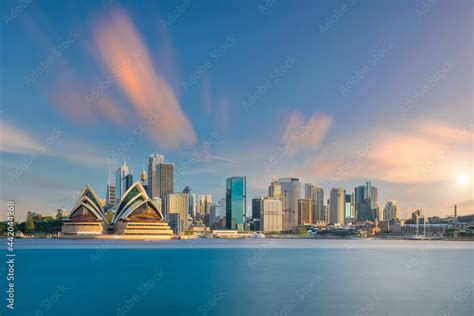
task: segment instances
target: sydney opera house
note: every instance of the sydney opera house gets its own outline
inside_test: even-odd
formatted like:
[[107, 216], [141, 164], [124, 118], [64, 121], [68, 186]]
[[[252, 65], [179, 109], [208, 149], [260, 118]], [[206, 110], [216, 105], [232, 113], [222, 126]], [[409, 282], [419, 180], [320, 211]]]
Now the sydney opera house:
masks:
[[111, 238], [130, 239], [170, 239], [173, 233], [168, 224], [165, 220], [162, 212], [148, 196], [142, 184], [136, 181], [123, 195], [119, 202], [106, 213], [112, 212], [113, 216], [109, 221], [104, 209], [98, 197], [89, 185], [84, 188], [66, 220], [63, 222], [62, 233], [64, 238], [100, 238], [107, 239]]

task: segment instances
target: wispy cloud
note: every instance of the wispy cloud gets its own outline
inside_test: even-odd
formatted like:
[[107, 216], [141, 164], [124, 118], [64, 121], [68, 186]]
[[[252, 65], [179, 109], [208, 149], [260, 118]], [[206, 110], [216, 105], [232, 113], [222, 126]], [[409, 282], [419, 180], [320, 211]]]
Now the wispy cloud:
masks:
[[38, 143], [29, 135], [23, 131], [16, 128], [10, 125], [5, 122], [1, 121], [0, 124], [0, 151], [4, 152], [25, 154], [30, 153], [36, 150]]
[[295, 111], [290, 116], [284, 133], [282, 139], [284, 146], [289, 149], [286, 153], [287, 155], [291, 155], [303, 149], [315, 149], [319, 146], [326, 135], [332, 123], [332, 118], [327, 115], [315, 114], [307, 120], [304, 119], [300, 113]]
[[117, 9], [111, 14], [111, 18], [99, 22], [94, 29], [95, 44], [99, 52], [101, 61], [110, 72], [116, 72], [115, 67], [133, 51], [138, 56], [131, 67], [124, 69], [118, 77], [118, 85], [134, 107], [135, 112], [143, 119], [154, 113], [159, 113], [160, 121], [150, 133], [150, 137], [165, 147], [174, 148], [183, 144], [187, 145], [195, 143], [196, 136], [191, 123], [182, 109], [172, 88], [156, 71], [150, 54], [133, 23], [123, 11]]

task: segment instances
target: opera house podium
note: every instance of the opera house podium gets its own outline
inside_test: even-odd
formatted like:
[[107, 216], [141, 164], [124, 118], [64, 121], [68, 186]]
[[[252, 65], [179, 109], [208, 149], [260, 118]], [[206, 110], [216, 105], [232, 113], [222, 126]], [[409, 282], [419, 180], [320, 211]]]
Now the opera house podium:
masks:
[[114, 213], [111, 223], [107, 221], [103, 207], [99, 204], [99, 199], [90, 186], [86, 185], [68, 218], [65, 220], [62, 228], [63, 238], [88, 238], [111, 239], [151, 239], [164, 240], [171, 239], [173, 233], [168, 224], [164, 219], [162, 212], [148, 196], [143, 186], [139, 182], [135, 182], [123, 195], [120, 201], [111, 209]]

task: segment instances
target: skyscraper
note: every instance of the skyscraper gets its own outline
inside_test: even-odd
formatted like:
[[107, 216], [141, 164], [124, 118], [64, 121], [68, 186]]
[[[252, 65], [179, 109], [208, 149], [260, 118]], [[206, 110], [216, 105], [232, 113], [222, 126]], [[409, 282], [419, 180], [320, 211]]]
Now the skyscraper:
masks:
[[156, 173], [156, 165], [159, 163], [163, 163], [165, 162], [164, 157], [163, 155], [154, 154], [149, 156], [148, 165], [148, 190], [147, 192], [150, 198], [155, 198], [153, 197], [158, 196], [158, 188], [157, 190], [158, 183]]
[[317, 186], [307, 183], [305, 186], [305, 198], [313, 200], [313, 208], [312, 212], [313, 218], [313, 223], [317, 223], [319, 221], [327, 221], [325, 214], [324, 205], [324, 191], [322, 187]]
[[210, 213], [210, 208], [212, 204], [212, 195], [210, 194], [199, 194], [197, 200], [197, 211], [199, 215], [203, 217], [203, 216]]
[[272, 181], [268, 189], [268, 195], [269, 197], [273, 197], [279, 199], [281, 198], [281, 184], [277, 181]]
[[329, 216], [330, 214], [329, 222], [335, 224], [344, 224], [344, 220], [345, 198], [345, 190], [341, 188], [333, 188], [330, 192], [330, 198], [329, 205], [330, 209]]
[[260, 230], [264, 232], [282, 232], [282, 203], [279, 199], [272, 197], [267, 197], [262, 200], [260, 220]]
[[283, 223], [283, 231], [290, 231], [293, 227], [297, 226], [297, 221], [298, 201], [301, 196], [301, 185], [298, 178], [281, 178], [277, 181], [281, 184], [281, 199], [282, 203]]
[[116, 191], [115, 184], [109, 184], [107, 185], [106, 200], [106, 204], [107, 208], [109, 208], [115, 204], [116, 198]]
[[[189, 206], [188, 197], [190, 196], [186, 193], [170, 193], [166, 195], [166, 216], [173, 213], [177, 213], [179, 214], [179, 229], [176, 229], [177, 233], [183, 232], [186, 228]], [[178, 218], [175, 218], [176, 221]]]
[[186, 186], [183, 190], [182, 192], [188, 194], [189, 206], [188, 215], [194, 218], [196, 215], [197, 202], [196, 198], [196, 194], [192, 192], [192, 189], [188, 186]]
[[232, 229], [243, 230], [245, 221], [246, 207], [246, 176], [242, 177], [235, 177], [227, 178], [226, 183], [226, 229]]
[[345, 212], [344, 216], [347, 223], [348, 222], [350, 221], [354, 218], [353, 213], [353, 205], [352, 194], [345, 194]]
[[313, 218], [312, 211], [313, 203], [312, 199], [307, 198], [303, 198], [298, 200], [298, 215], [297, 222], [299, 226], [301, 226], [314, 223], [313, 222]]
[[157, 185], [157, 195], [163, 199], [164, 199], [166, 195], [174, 192], [174, 164], [170, 163], [158, 163], [156, 166], [156, 177], [158, 182]]
[[106, 193], [106, 208], [108, 209], [112, 207], [115, 203], [116, 199], [116, 187], [114, 183], [114, 178], [113, 171], [111, 171], [111, 163], [109, 163], [108, 168], [108, 181]]
[[120, 167], [117, 170], [115, 174], [115, 179], [116, 197], [116, 201], [119, 201], [128, 188], [127, 185], [130, 184], [130, 178], [126, 178], [130, 173], [129, 174], [129, 169], [125, 161], [124, 161]]
[[397, 205], [392, 201], [388, 201], [385, 206], [383, 212], [383, 220], [388, 220], [399, 219], [400, 217], [400, 211]]
[[260, 229], [260, 219], [263, 203], [263, 199], [261, 198], [253, 198], [252, 201], [252, 222], [253, 226], [252, 229], [256, 231], [259, 231]]
[[375, 217], [375, 211], [378, 206], [378, 189], [370, 184], [372, 182], [366, 182], [366, 184], [359, 186], [355, 188], [354, 203], [356, 216], [358, 221], [374, 221]]

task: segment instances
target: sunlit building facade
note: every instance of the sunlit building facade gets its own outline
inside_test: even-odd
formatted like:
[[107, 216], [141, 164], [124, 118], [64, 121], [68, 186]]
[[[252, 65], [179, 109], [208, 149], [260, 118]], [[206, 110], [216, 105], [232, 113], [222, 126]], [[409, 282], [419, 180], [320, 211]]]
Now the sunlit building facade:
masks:
[[235, 177], [227, 178], [226, 183], [226, 228], [234, 230], [243, 230], [245, 221], [246, 209], [246, 176], [242, 177]]

